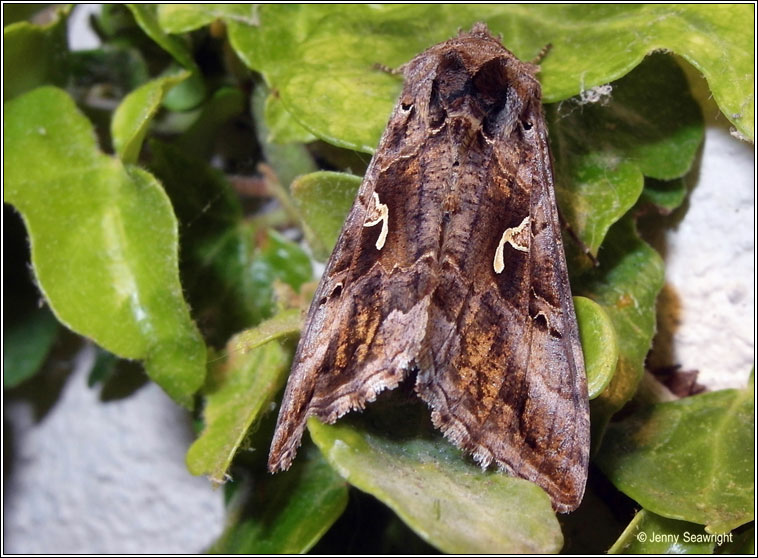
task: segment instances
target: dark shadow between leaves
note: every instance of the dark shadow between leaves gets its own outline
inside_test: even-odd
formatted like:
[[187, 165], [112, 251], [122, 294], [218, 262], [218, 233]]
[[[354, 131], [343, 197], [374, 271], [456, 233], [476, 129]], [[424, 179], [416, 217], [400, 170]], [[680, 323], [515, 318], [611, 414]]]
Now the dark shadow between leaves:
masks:
[[353, 411], [338, 420], [347, 423], [373, 435], [381, 437], [389, 437], [395, 442], [399, 442], [411, 440], [433, 440], [442, 438], [441, 434], [432, 426], [430, 410], [416, 395], [412, 388], [415, 382], [415, 374], [411, 374], [395, 389], [382, 391], [374, 402], [370, 402], [362, 412]]
[[149, 379], [145, 373], [142, 364], [137, 361], [132, 361], [120, 359], [115, 362], [113, 373], [105, 380], [100, 393], [100, 400], [103, 402], [117, 401], [131, 396], [141, 388], [149, 383]]
[[311, 553], [317, 555], [342, 555], [375, 554], [398, 555], [416, 555], [441, 554], [438, 550], [424, 541], [394, 514], [394, 512], [376, 498], [350, 486], [347, 509], [332, 527], [312, 549]]
[[[639, 506], [631, 499], [616, 489], [597, 467], [591, 464], [584, 498], [581, 505], [575, 512], [568, 514], [557, 514], [564, 537], [564, 547], [561, 553], [584, 555], [605, 553], [620, 535], [634, 516]], [[592, 525], [592, 529], [588, 529], [587, 525]]]
[[83, 338], [67, 330], [60, 327], [60, 333], [50, 353], [37, 374], [13, 389], [6, 390], [4, 394], [7, 399], [24, 399], [33, 407], [33, 414], [35, 422], [41, 422], [55, 406], [69, 377], [73, 372], [77, 362], [77, 356], [84, 346]]

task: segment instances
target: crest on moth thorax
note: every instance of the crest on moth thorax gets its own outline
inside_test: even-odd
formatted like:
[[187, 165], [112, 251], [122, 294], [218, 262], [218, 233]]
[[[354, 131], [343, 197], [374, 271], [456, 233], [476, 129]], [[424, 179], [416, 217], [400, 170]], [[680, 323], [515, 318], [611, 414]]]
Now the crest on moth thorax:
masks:
[[362, 408], [382, 391], [393, 388], [415, 373], [414, 391], [430, 408], [434, 425], [483, 466], [493, 465], [543, 486], [558, 511], [572, 511], [582, 499], [587, 472], [589, 445], [589, 418], [586, 383], [554, 196], [552, 168], [535, 66], [520, 61], [491, 35], [484, 24], [477, 24], [471, 31], [434, 46], [415, 57], [403, 68], [404, 86], [311, 304], [282, 404], [269, 459], [270, 470], [286, 469], [293, 459], [309, 415], [331, 423], [350, 410]]

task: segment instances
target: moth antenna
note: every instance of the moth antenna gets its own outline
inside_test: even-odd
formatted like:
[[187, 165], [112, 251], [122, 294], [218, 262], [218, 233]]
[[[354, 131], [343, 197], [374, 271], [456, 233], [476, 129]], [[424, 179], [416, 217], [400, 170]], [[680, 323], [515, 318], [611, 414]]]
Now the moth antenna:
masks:
[[542, 47], [542, 48], [535, 58], [530, 63], [534, 65], [539, 65], [549, 52], [552, 48], [552, 43], [548, 43]]
[[407, 65], [408, 64], [404, 64], [396, 68], [393, 68], [378, 62], [375, 62], [372, 67], [374, 70], [378, 70], [386, 73], [392, 75], [397, 75], [402, 76]]

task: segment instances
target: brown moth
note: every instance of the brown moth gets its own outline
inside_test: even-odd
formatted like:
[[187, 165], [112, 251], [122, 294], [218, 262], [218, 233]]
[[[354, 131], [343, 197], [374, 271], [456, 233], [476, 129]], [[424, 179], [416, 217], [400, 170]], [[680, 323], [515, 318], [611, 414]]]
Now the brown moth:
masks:
[[581, 503], [587, 476], [589, 445], [589, 412], [585, 373], [556, 208], [552, 166], [535, 65], [518, 60], [479, 22], [471, 31], [427, 49], [403, 67], [405, 84], [312, 301], [286, 389], [268, 460], [272, 472], [290, 467], [310, 415], [330, 424], [352, 409], [361, 409], [384, 390], [395, 389], [404, 378], [415, 375], [414, 391], [431, 409], [433, 425], [485, 467], [493, 463], [509, 473], [533, 481], [547, 491], [557, 512], [571, 511]]

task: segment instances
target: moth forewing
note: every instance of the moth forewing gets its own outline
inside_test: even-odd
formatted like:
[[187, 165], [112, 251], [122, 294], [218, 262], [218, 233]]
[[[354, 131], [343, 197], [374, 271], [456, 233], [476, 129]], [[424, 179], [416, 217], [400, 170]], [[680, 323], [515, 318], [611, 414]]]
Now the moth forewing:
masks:
[[383, 390], [393, 388], [415, 370], [415, 393], [431, 407], [433, 424], [485, 467], [491, 464], [544, 487], [558, 512], [576, 509], [583, 495], [589, 455], [589, 416], [585, 375], [555, 203], [551, 161], [535, 66], [520, 61], [491, 35], [484, 24], [477, 24], [471, 31], [430, 48], [405, 65], [403, 89], [311, 304], [284, 397], [269, 458], [270, 470], [286, 469], [293, 459], [309, 415], [330, 423], [352, 409], [361, 409]]

